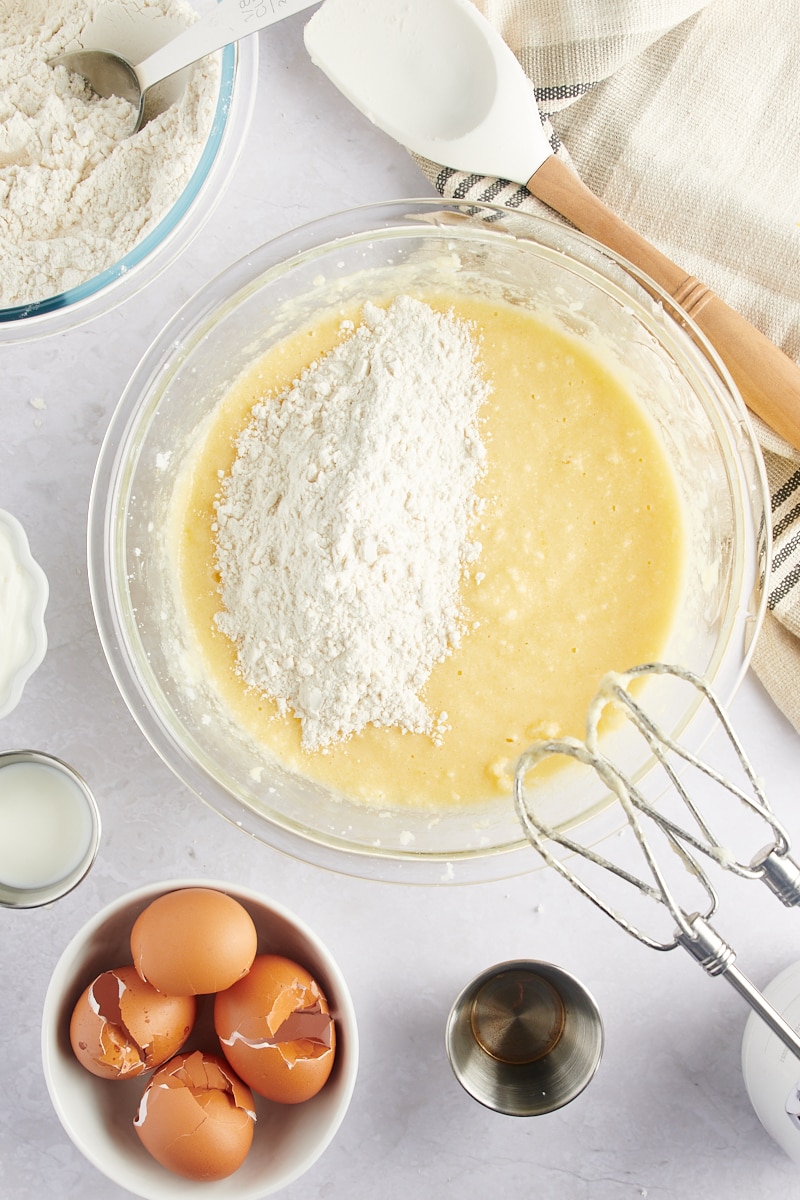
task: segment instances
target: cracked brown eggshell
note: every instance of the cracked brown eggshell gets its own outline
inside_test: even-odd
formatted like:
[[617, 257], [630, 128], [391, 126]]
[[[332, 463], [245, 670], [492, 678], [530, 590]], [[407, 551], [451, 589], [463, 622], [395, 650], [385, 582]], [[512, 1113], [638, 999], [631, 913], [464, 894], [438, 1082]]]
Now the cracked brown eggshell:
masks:
[[153, 901], [139, 914], [132, 927], [130, 941], [133, 963], [141, 977], [159, 990], [174, 995], [209, 994], [229, 987], [248, 972], [257, 951], [257, 932], [253, 921], [246, 909], [230, 895], [212, 888], [190, 887], [165, 893]]
[[196, 1004], [194, 997], [165, 995], [141, 979], [133, 966], [129, 965], [102, 972], [86, 987], [74, 1007], [70, 1022], [70, 1040], [76, 1059], [93, 1074], [108, 1080], [132, 1078], [163, 1064], [183, 1046], [195, 1022]]
[[227, 1062], [218, 1055], [195, 1051], [178, 1055], [156, 1072], [144, 1092], [134, 1122], [136, 1133], [149, 1154], [169, 1171], [194, 1181], [211, 1181], [226, 1178], [243, 1164], [252, 1143], [256, 1116], [252, 1092], [235, 1074]]
[[303, 966], [284, 956], [265, 954], [256, 957], [248, 974], [234, 985], [216, 996], [214, 1004], [214, 1024], [224, 1055], [233, 1068], [252, 1089], [268, 1099], [287, 1104], [296, 1104], [308, 1100], [320, 1091], [330, 1075], [335, 1057], [336, 1031], [327, 1000], [318, 984]]

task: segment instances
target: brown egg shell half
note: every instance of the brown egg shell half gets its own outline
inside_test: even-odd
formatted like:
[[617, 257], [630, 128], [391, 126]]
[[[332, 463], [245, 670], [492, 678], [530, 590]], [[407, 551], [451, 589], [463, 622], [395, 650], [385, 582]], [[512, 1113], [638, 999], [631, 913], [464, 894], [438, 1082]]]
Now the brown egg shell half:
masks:
[[253, 1096], [250, 1090], [235, 1074], [228, 1063], [219, 1055], [194, 1051], [176, 1056], [156, 1072], [144, 1092], [134, 1122], [136, 1132], [145, 1149], [166, 1169], [185, 1178], [197, 1181], [220, 1180], [233, 1174], [244, 1162], [252, 1143], [256, 1116]]
[[333, 1067], [336, 1043], [336, 1030], [325, 995], [308, 971], [295, 961], [279, 955], [263, 954], [256, 958], [247, 976], [214, 998], [214, 1024], [224, 1055], [238, 1075], [256, 1092], [270, 1100], [285, 1104], [300, 1104], [316, 1095], [326, 1083]]
[[140, 978], [133, 966], [127, 965], [100, 973], [83, 991], [73, 1010], [70, 1022], [70, 1042], [78, 1062], [93, 1074], [103, 1079], [118, 1080], [134, 1078], [163, 1064], [181, 1049], [192, 1030], [196, 1016], [196, 1002], [193, 996], [171, 996], [160, 992]]
[[189, 995], [211, 994], [229, 987], [249, 971], [257, 950], [257, 932], [250, 914], [236, 899], [213, 888], [193, 887], [165, 893], [150, 903], [138, 916], [132, 927], [130, 941], [133, 963], [141, 977], [168, 994]]

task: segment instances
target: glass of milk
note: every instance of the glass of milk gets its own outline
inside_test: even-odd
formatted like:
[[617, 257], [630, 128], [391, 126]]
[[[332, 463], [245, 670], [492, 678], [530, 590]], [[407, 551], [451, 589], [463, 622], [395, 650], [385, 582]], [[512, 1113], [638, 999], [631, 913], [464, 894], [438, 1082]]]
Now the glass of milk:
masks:
[[0, 906], [26, 908], [47, 904], [72, 890], [87, 873], [97, 854], [100, 836], [100, 816], [94, 797], [83, 779], [69, 766], [56, 758], [37, 751], [19, 751], [0, 754]]

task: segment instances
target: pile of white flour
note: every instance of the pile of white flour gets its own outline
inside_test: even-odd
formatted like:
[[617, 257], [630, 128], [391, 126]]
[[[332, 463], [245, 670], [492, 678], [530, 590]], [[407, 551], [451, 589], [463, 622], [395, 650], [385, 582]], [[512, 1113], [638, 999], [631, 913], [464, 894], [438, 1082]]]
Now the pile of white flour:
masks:
[[[47, 65], [50, 58], [80, 43], [82, 33], [109, 0], [0, 0], [0, 308], [46, 299], [84, 282], [118, 261], [155, 228], [188, 183], [207, 139], [217, 102], [220, 65], [214, 60], [194, 67], [184, 97], [130, 138], [131, 106], [120, 98], [101, 99], [88, 93], [79, 77]], [[140, 0], [138, 7], [162, 14], [185, 14], [188, 24], [194, 11], [180, 0]]]
[[470, 533], [479, 508], [475, 487], [485, 470], [485, 450], [480, 436], [479, 411], [490, 390], [477, 365], [477, 347], [467, 324], [404, 295], [384, 310], [367, 303], [360, 326], [330, 353], [317, 360], [283, 395], [258, 403], [238, 444], [238, 456], [220, 491], [215, 529], [223, 605], [216, 624], [237, 644], [239, 671], [248, 685], [275, 698], [282, 713], [290, 709], [301, 721], [304, 749], [318, 750], [373, 724], [439, 736], [448, 714], [431, 714], [419, 696], [434, 666], [460, 642], [462, 619], [459, 588], [465, 572], [481, 551]]

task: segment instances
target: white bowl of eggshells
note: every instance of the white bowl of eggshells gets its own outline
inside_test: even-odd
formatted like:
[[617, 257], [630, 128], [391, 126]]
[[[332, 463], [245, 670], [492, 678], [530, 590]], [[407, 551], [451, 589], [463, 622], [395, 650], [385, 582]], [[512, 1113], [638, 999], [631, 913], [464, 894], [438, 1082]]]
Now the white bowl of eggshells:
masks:
[[[251, 1200], [275, 1193], [307, 1171], [329, 1145], [346, 1115], [359, 1067], [356, 1019], [347, 984], [331, 952], [304, 921], [275, 900], [225, 881], [185, 879], [150, 884], [116, 899], [81, 928], [63, 952], [52, 975], [42, 1012], [42, 1053], [45, 1078], [54, 1109], [73, 1144], [107, 1178], [146, 1200], [173, 1200], [201, 1195]], [[204, 1126], [210, 1139], [196, 1143], [193, 1127], [184, 1156], [174, 1154], [175, 1139], [158, 1127], [176, 1120]], [[233, 1022], [231, 1011], [248, 996], [260, 1023], [275, 1015], [266, 1034]], [[236, 1054], [252, 1050], [254, 1056], [266, 1056], [266, 1068], [246, 1064]], [[163, 1039], [139, 1032], [160, 1022], [165, 1012]], [[280, 1079], [271, 1076], [276, 1061]]]

